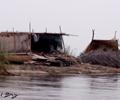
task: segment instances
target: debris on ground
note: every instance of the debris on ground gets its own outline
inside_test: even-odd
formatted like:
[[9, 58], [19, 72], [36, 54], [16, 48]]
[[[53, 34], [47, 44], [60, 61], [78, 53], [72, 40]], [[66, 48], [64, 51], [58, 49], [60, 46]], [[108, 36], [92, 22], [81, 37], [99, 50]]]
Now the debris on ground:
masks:
[[32, 60], [39, 61], [46, 61], [48, 59], [46, 57], [35, 54], [32, 54]]
[[[70, 56], [60, 53], [56, 54], [44, 54], [44, 57], [48, 59], [42, 63], [42, 65], [46, 65], [50, 67], [52, 66], [61, 67], [68, 67], [79, 63], [80, 65], [80, 61], [76, 60], [78, 59], [72, 56]], [[40, 55], [39, 53], [38, 55]]]
[[51, 54], [41, 53], [35, 53], [33, 54], [29, 55], [31, 54], [26, 55], [28, 54], [24, 55], [17, 55], [13, 54], [15, 55], [10, 55], [5, 58], [11, 63], [14, 64], [25, 64], [44, 65], [49, 67], [53, 66], [60, 67], [68, 67], [76, 64], [80, 64], [81, 63], [80, 60], [75, 57], [63, 54], [64, 53], [55, 53]]

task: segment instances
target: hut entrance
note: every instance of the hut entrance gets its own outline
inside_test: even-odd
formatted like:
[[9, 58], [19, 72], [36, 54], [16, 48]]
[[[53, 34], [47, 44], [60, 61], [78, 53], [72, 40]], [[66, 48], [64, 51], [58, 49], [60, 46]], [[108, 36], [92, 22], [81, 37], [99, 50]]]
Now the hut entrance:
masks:
[[63, 42], [62, 35], [60, 34], [44, 33], [39, 34], [41, 33], [35, 33], [33, 34], [32, 35], [31, 44], [31, 48], [33, 52], [44, 52], [48, 53], [62, 50], [63, 48], [63, 44], [62, 46]]

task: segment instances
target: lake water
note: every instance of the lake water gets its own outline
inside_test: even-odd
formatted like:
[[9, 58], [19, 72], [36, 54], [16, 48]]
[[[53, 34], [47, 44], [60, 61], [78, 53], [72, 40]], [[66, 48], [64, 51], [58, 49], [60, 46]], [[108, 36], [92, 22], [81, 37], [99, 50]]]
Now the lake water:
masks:
[[[1, 75], [0, 80], [0, 100], [120, 100], [120, 77], [119, 75], [101, 76], [87, 76], [81, 75], [79, 76], [75, 76], [53, 77], [49, 76], [33, 77], [23, 77], [25, 76], [19, 77], [2, 77]], [[17, 95], [13, 98], [12, 99], [13, 94]]]

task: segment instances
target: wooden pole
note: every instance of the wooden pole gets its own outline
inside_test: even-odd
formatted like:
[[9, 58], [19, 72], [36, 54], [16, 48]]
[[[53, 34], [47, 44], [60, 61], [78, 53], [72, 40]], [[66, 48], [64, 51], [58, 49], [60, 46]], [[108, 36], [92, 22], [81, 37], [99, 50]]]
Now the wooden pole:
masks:
[[116, 41], [116, 37], [117, 31], [115, 31], [114, 38]]
[[29, 33], [31, 33], [31, 22], [29, 22]]
[[14, 50], [16, 53], [16, 44], [15, 33], [14, 34], [13, 38], [14, 40]]
[[94, 38], [95, 30], [93, 28], [92, 33], [92, 40], [94, 40]]
[[[62, 40], [64, 52], [65, 54], [65, 44], [62, 36]], [[60, 34], [62, 34], [62, 30], [61, 26], [59, 26]]]
[[32, 54], [31, 45], [32, 47], [31, 41], [32, 37], [31, 28], [31, 22], [29, 22], [29, 28], [30, 40], [30, 55]]
[[62, 32], [61, 26], [60, 25], [59, 28], [61, 34]]
[[13, 28], [13, 33], [14, 31], [14, 26]]
[[45, 33], [47, 33], [47, 28], [46, 26]]

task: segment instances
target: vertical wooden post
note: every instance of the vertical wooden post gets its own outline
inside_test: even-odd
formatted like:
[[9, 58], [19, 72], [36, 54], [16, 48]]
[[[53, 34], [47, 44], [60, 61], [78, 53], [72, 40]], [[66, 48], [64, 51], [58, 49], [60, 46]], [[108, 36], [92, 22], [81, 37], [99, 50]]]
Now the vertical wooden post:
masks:
[[46, 26], [45, 33], [47, 33], [47, 28]]
[[62, 32], [61, 26], [60, 25], [59, 28], [61, 34]]
[[29, 29], [30, 41], [30, 55], [32, 54], [31, 45], [32, 47], [31, 42], [32, 37], [31, 28], [31, 22], [29, 22]]
[[92, 33], [92, 41], [94, 38], [95, 30], [93, 28]]
[[13, 33], [14, 31], [14, 26], [13, 28]]
[[29, 22], [29, 33], [31, 33], [31, 22]]
[[116, 39], [116, 35], [117, 31], [115, 31], [114, 38], [115, 41]]
[[16, 42], [14, 30], [14, 26], [13, 28], [13, 32], [14, 44], [14, 52], [16, 52]]
[[14, 50], [16, 53], [16, 44], [15, 33], [13, 34], [14, 42]]
[[[62, 38], [62, 40], [64, 52], [65, 54], [65, 44], [63, 39], [63, 35]], [[62, 30], [61, 26], [59, 26], [60, 34], [62, 34]]]

